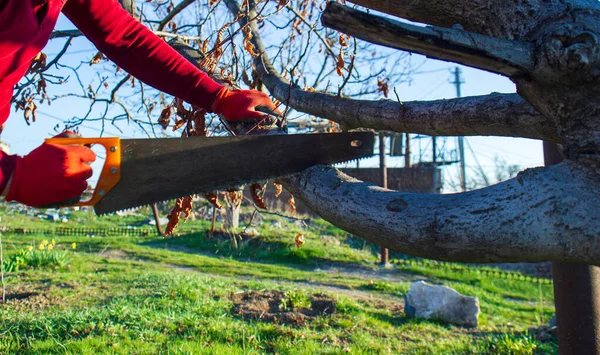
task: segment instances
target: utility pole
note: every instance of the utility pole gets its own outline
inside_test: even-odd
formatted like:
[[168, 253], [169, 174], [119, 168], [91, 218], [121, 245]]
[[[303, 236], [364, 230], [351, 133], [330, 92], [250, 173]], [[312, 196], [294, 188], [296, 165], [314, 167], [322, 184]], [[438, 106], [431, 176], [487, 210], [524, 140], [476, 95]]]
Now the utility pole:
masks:
[[411, 152], [410, 143], [410, 134], [408, 133], [406, 133], [405, 156], [405, 168], [410, 168], [411, 166], [411, 161], [410, 156]]
[[[464, 137], [458, 137], [458, 145], [460, 164], [460, 177], [461, 189], [464, 193], [466, 190], [466, 169], [464, 147]], [[465, 83], [461, 79], [461, 69], [457, 66], [454, 71], [454, 82], [450, 82], [456, 86], [456, 97], [459, 98], [461, 97], [461, 84]]]
[[[380, 167], [381, 183], [381, 187], [386, 188], [388, 187], [387, 175], [386, 158], [385, 136], [383, 132], [380, 132], [379, 137], [379, 149]], [[389, 259], [389, 252], [387, 248], [381, 247], [381, 256], [380, 265], [384, 266], [388, 265]]]
[[437, 174], [437, 153], [436, 136], [432, 136], [432, 147], [433, 155], [432, 159], [433, 175], [432, 192], [433, 194], [437, 193], [437, 179], [438, 181]]

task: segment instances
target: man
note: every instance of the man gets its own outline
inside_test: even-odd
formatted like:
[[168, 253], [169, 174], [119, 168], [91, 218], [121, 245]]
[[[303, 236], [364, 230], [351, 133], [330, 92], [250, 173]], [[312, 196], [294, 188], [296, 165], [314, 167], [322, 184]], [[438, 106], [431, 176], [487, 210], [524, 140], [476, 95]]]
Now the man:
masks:
[[[120, 67], [147, 84], [210, 111], [218, 113], [230, 120], [245, 118], [259, 118], [264, 115], [254, 109], [260, 105], [275, 109], [274, 105], [266, 94], [252, 90], [230, 90], [215, 82], [181, 56], [161, 39], [129, 15], [116, 0], [0, 0], [0, 126], [8, 119], [13, 88], [27, 71], [33, 58], [41, 51], [48, 41], [61, 11], [105, 54]], [[44, 143], [26, 156], [22, 157], [0, 153], [0, 190], [8, 201], [16, 201], [32, 206], [40, 206], [67, 200], [80, 196], [87, 186], [87, 179], [93, 175], [89, 163], [95, 160], [95, 155], [89, 148], [81, 146], [59, 146]]]

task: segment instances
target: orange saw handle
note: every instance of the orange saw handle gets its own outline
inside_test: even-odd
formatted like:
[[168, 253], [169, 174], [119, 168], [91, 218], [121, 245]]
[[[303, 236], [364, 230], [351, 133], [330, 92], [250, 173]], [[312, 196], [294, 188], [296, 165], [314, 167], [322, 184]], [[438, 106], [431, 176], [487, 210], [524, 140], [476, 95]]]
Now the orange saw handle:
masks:
[[121, 149], [120, 138], [116, 137], [108, 138], [50, 138], [45, 140], [45, 143], [59, 145], [86, 145], [101, 144], [106, 150], [106, 159], [96, 186], [94, 189], [92, 197], [88, 200], [80, 201], [70, 206], [93, 206], [103, 198], [105, 194], [113, 188], [117, 184], [120, 179], [121, 165]]

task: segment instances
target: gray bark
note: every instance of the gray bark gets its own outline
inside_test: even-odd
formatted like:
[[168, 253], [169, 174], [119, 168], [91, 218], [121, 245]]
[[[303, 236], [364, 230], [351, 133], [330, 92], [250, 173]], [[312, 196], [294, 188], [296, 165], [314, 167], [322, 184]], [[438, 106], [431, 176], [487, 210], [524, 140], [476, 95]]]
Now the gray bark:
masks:
[[600, 264], [600, 197], [597, 192], [598, 177], [569, 162], [552, 167], [529, 169], [519, 174], [516, 178], [487, 188], [459, 194], [420, 194], [396, 192], [358, 181], [330, 167], [318, 166], [283, 180], [284, 187], [322, 217], [348, 232], [391, 249], [412, 255], [442, 260], [468, 262], [532, 261], [555, 260], [595, 264]]
[[458, 25], [469, 31], [507, 39], [513, 39], [527, 41], [534, 37], [539, 29], [548, 19], [565, 18], [581, 12], [587, 12], [600, 9], [600, 4], [595, 0], [530, 0], [508, 1], [467, 0], [352, 0], [353, 3], [412, 21], [447, 27]]
[[421, 54], [431, 58], [450, 61], [501, 74], [511, 77], [520, 77], [526, 75], [534, 68], [534, 47], [532, 43], [509, 40], [464, 31], [460, 29], [437, 27], [433, 26], [425, 27], [404, 23], [380, 16], [373, 15], [344, 6], [334, 2], [329, 2], [321, 18], [321, 22], [325, 26], [369, 42]]

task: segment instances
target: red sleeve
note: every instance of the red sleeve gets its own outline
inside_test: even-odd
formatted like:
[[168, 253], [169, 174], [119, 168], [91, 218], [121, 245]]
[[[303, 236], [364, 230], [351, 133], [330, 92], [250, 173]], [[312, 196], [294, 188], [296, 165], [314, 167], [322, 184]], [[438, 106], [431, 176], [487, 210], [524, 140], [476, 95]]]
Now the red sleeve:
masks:
[[142, 24], [137, 21], [114, 0], [68, 0], [63, 9], [63, 13], [72, 21], [97, 48], [119, 66], [148, 85], [206, 109], [210, 110], [216, 94], [222, 86], [215, 82], [205, 73], [200, 70], [180, 55], [171, 47]]
[[15, 167], [17, 156], [15, 155], [9, 155], [0, 150], [0, 195], [4, 190], [13, 172]]

